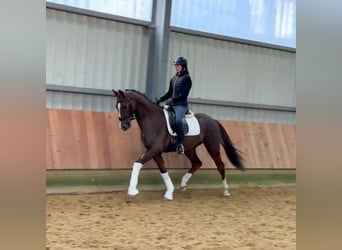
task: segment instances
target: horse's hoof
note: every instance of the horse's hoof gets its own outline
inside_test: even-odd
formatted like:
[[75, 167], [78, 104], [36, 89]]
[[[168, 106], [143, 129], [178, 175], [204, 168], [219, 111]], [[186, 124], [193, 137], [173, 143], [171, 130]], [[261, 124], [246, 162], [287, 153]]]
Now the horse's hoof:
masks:
[[183, 192], [186, 191], [187, 187], [188, 186], [184, 186], [182, 187], [181, 188], [182, 193]]
[[164, 198], [164, 200], [168, 200], [169, 201], [173, 200], [173, 194], [171, 194], [165, 193]]
[[228, 191], [224, 191], [223, 196], [228, 197], [230, 196], [230, 193]]
[[133, 190], [128, 190], [128, 195], [133, 196], [135, 196], [140, 193], [139, 192], [137, 189], [131, 189]]

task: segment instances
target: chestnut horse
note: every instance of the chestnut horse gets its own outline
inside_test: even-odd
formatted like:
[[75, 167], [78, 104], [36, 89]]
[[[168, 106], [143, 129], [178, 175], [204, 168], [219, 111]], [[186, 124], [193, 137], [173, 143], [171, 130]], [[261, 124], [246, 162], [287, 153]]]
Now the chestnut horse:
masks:
[[[162, 156], [162, 152], [170, 152], [170, 141], [172, 137], [168, 132], [165, 118], [163, 108], [153, 102], [143, 94], [135, 90], [130, 90], [126, 89], [125, 91], [119, 90], [118, 91], [112, 90], [116, 99], [116, 107], [119, 114], [120, 128], [125, 131], [129, 129], [132, 120], [136, 119], [141, 131], [141, 139], [146, 150], [133, 165], [128, 191], [128, 195], [134, 196], [139, 193], [137, 187], [140, 170], [147, 161], [154, 159], [159, 168], [162, 177], [166, 186], [165, 199], [172, 200], [173, 196], [174, 186], [165, 166]], [[193, 136], [185, 136], [184, 146], [185, 148], [185, 154], [189, 159], [192, 165], [190, 170], [182, 177], [181, 184], [181, 188], [185, 189], [190, 178], [202, 164], [196, 153], [196, 148], [203, 143], [214, 161], [221, 176], [224, 190], [224, 196], [229, 196], [228, 185], [225, 172], [225, 167], [220, 154], [220, 144], [222, 145], [230, 161], [237, 169], [244, 170], [244, 166], [242, 158], [239, 151], [234, 145], [224, 128], [218, 121], [205, 114], [199, 113], [195, 115], [199, 123], [200, 129], [200, 134]]]

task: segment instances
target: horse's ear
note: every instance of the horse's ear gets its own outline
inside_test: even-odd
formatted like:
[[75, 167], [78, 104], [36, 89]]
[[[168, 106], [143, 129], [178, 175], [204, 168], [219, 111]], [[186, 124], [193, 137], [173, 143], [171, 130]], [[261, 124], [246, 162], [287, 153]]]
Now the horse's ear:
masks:
[[112, 88], [112, 92], [115, 94], [113, 95], [117, 97], [119, 94], [118, 92], [113, 89]]
[[125, 93], [121, 90], [119, 90], [119, 95], [123, 97], [125, 96]]

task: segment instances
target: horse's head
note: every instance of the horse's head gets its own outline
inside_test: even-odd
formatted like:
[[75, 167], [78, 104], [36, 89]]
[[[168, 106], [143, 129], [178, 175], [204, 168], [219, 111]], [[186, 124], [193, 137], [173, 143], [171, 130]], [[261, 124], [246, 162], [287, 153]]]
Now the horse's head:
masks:
[[119, 114], [120, 128], [125, 131], [129, 129], [131, 125], [131, 120], [135, 120], [134, 109], [134, 101], [127, 96], [124, 91], [118, 90], [119, 91], [112, 90], [116, 99], [116, 104], [115, 106], [118, 111]]

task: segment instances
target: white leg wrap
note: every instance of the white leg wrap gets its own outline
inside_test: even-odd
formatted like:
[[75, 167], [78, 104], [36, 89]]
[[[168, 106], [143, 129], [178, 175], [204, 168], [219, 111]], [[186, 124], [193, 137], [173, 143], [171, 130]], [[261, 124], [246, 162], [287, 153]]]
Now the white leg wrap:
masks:
[[137, 188], [138, 181], [138, 177], [141, 169], [143, 165], [141, 163], [135, 162], [133, 165], [131, 175], [128, 191], [128, 195], [134, 196], [138, 194], [139, 192]]
[[191, 173], [187, 173], [182, 177], [181, 184], [181, 188], [182, 188], [186, 187], [189, 180], [192, 176], [192, 175]]
[[230, 196], [228, 188], [228, 184], [226, 178], [221, 182], [223, 183], [224, 191], [223, 195], [226, 196]]
[[161, 175], [166, 186], [166, 190], [167, 189], [165, 193], [164, 198], [168, 200], [173, 200], [173, 198], [174, 186], [168, 173], [168, 172], [164, 173], [161, 173]]

